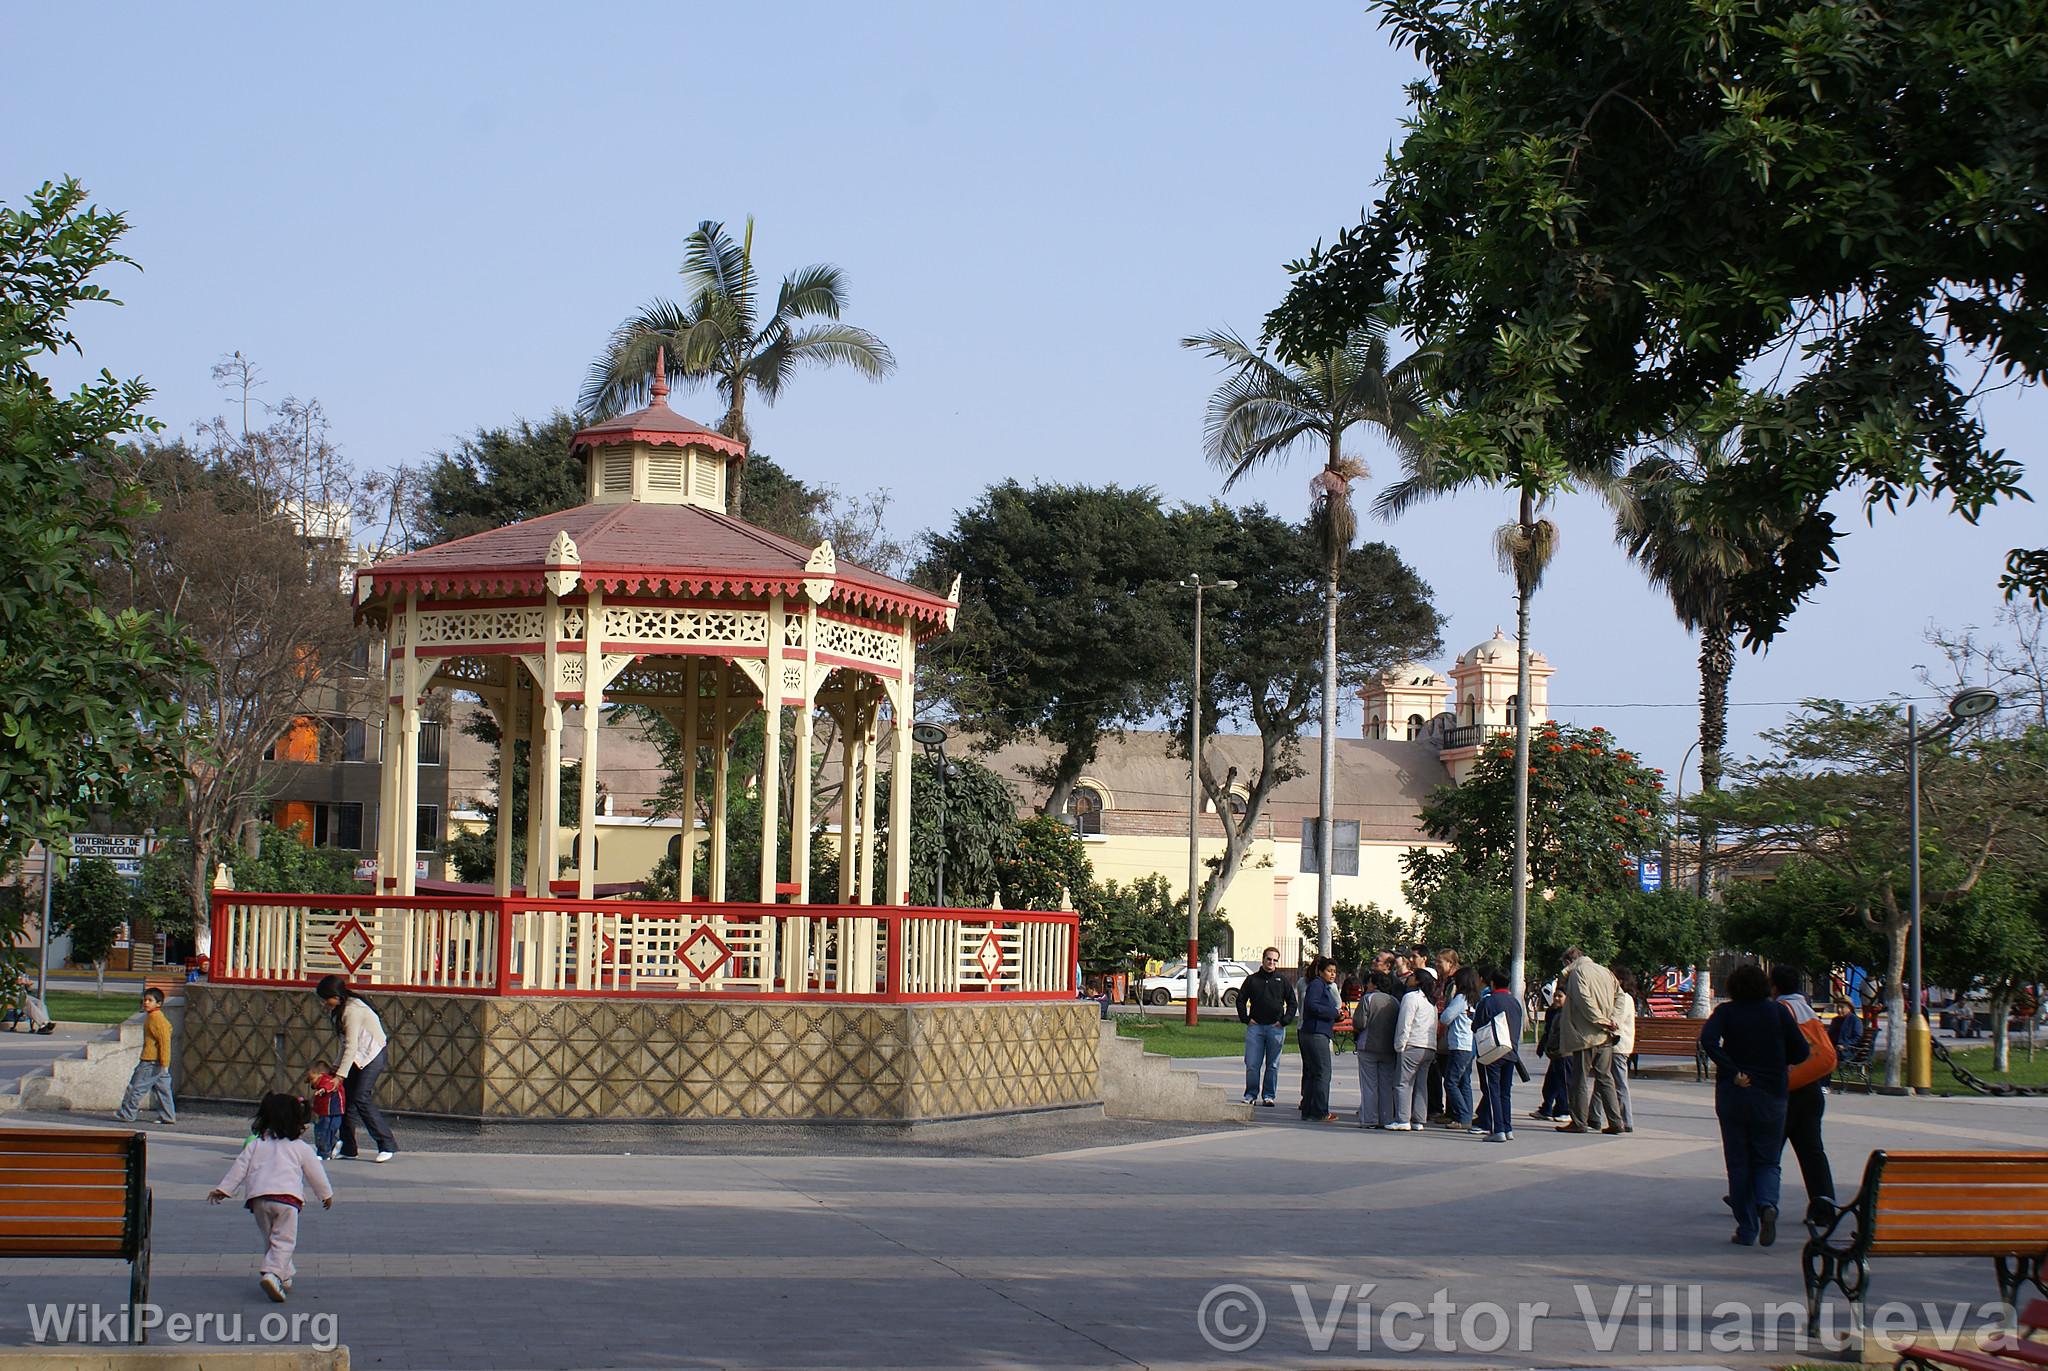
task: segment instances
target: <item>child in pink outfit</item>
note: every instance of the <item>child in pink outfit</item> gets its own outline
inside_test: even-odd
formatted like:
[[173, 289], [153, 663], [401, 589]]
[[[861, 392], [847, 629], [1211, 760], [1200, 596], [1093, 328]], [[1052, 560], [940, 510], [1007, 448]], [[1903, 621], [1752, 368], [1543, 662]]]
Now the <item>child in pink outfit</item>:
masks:
[[306, 1120], [306, 1106], [295, 1096], [274, 1092], [265, 1095], [258, 1108], [253, 1135], [219, 1184], [208, 1194], [208, 1202], [218, 1204], [236, 1193], [244, 1196], [266, 1245], [259, 1267], [259, 1285], [273, 1302], [285, 1302], [295, 1274], [294, 1256], [300, 1212], [309, 1189], [325, 1208], [331, 1208], [334, 1193], [318, 1157], [302, 1137]]

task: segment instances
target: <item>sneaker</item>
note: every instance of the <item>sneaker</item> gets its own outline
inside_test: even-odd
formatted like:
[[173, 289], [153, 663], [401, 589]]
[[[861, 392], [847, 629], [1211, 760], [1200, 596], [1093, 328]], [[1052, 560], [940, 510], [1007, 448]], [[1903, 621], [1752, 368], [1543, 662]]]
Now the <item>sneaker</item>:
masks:
[[396, 1154], [392, 1151], [385, 1150], [377, 1153], [374, 1158], [375, 1163], [387, 1163], [393, 1160]]
[[293, 1278], [287, 1277], [281, 1281], [282, 1288], [288, 1293], [293, 1289]]
[[1507, 1139], [1507, 1135], [1499, 1132], [1485, 1134], [1484, 1141], [1491, 1143], [1504, 1143]]
[[1511, 1129], [1503, 1135], [1505, 1141], [1514, 1141], [1516, 1135]]
[[167, 1118], [159, 1117], [156, 1121], [157, 1124], [164, 1126], [175, 1126], [177, 1121], [175, 1118]]
[[49, 1022], [38, 1028], [32, 1030], [35, 1034], [42, 1035], [50, 1035], [54, 1033], [55, 1026], [55, 1022]]
[[259, 1277], [259, 1284], [263, 1291], [273, 1302], [284, 1303], [287, 1298], [287, 1293], [281, 1280], [272, 1273], [266, 1272]]
[[1258, 1103], [1263, 1107], [1275, 1107], [1277, 1102], [1275, 1098], [1263, 1098]]
[[1473, 1125], [1467, 1129], [1468, 1134], [1479, 1137], [1489, 1137], [1493, 1135], [1489, 1130], [1481, 1126]]
[[1540, 1109], [1537, 1111], [1532, 1111], [1529, 1117], [1539, 1121], [1551, 1122], [1555, 1121], [1552, 1115], [1545, 1111]]
[[337, 1161], [351, 1161], [360, 1160], [360, 1154], [356, 1153], [341, 1153], [337, 1152], [331, 1155], [330, 1160]]
[[1239, 1103], [1245, 1105], [1252, 1105], [1256, 1103], [1256, 1097], [1250, 1094], [1246, 1094], [1240, 1098]]

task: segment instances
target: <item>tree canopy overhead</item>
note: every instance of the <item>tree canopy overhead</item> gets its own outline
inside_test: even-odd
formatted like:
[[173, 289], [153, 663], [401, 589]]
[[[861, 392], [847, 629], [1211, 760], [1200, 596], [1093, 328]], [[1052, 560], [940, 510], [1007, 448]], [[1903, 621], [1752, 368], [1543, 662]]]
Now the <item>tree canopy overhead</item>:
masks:
[[[1992, 0], [1906, 0], [1882, 8], [1835, 0], [1741, 6], [1671, 0], [1375, 0], [1383, 22], [1427, 67], [1378, 201], [1362, 223], [1308, 256], [1268, 328], [1292, 356], [1324, 351], [1379, 307], [1391, 281], [1405, 322], [1437, 353], [1432, 385], [1448, 401], [1418, 432], [1444, 464], [1487, 481], [1560, 485], [1571, 460], [1619, 454], [1707, 417], [1723, 384], [1758, 362], [1785, 362], [1783, 391], [1743, 399], [1744, 456], [1717, 480], [1712, 495], [1792, 532], [1773, 575], [1746, 581], [1744, 622], [1766, 642], [1801, 595], [1820, 582], [1836, 533], [1820, 507], [1835, 490], [1858, 491], [1873, 508], [1937, 496], [1966, 518], [2019, 493], [2020, 466], [1988, 443], [1973, 403], [1980, 376], [2038, 381], [2048, 361], [2048, 318], [2027, 273], [2048, 257], [2048, 216], [2041, 212], [2048, 68], [2039, 4]], [[2011, 553], [2007, 589], [2048, 595], [2048, 550]]]
[[116, 250], [126, 220], [87, 204], [85, 188], [69, 180], [39, 187], [19, 209], [0, 205], [0, 869], [17, 863], [33, 843], [53, 841], [77, 829], [96, 807], [122, 808], [143, 796], [148, 780], [175, 778], [180, 761], [170, 736], [179, 719], [168, 680], [188, 659], [160, 618], [137, 609], [109, 612], [98, 600], [96, 580], [101, 568], [126, 561], [133, 549], [128, 523], [148, 505], [136, 483], [107, 477], [104, 461], [116, 441], [155, 427], [140, 412], [151, 391], [139, 380], [120, 381], [106, 370], [66, 397], [58, 395], [40, 368], [61, 350], [81, 351], [69, 317], [78, 303], [115, 301], [94, 279], [110, 266], [130, 262]]

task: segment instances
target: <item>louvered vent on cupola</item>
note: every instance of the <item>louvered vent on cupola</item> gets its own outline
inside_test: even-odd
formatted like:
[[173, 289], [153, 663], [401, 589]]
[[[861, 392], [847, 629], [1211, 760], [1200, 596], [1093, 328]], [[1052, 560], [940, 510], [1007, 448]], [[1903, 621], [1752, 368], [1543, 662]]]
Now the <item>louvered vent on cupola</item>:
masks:
[[649, 491], [682, 493], [684, 489], [685, 454], [682, 449], [664, 446], [650, 448], [647, 457], [647, 487]]
[[605, 494], [630, 494], [632, 486], [633, 453], [628, 448], [611, 448], [602, 453], [601, 492]]

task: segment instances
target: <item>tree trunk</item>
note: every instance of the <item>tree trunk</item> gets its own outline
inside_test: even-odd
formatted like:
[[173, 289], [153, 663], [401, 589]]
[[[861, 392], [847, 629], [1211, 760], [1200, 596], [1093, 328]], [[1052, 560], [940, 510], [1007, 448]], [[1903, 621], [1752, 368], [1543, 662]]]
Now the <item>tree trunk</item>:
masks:
[[[1726, 622], [1713, 622], [1703, 628], [1699, 659], [1701, 714], [1700, 719], [1701, 793], [1718, 791], [1723, 771], [1723, 756], [1727, 735], [1727, 692], [1734, 665], [1732, 635]], [[1717, 831], [1712, 819], [1701, 817], [1698, 827], [1697, 878], [1699, 895], [1706, 898], [1712, 885], [1711, 867], [1717, 851]]]
[[1902, 1085], [1908, 1026], [1906, 1015], [1905, 973], [1909, 921], [1904, 915], [1892, 910], [1885, 924], [1887, 943], [1887, 968], [1885, 992], [1887, 1031], [1885, 1066], [1886, 1086], [1896, 1088]]
[[2013, 992], [2008, 988], [1993, 988], [1990, 998], [1990, 1010], [1992, 1018], [1992, 1067], [1995, 1072], [2003, 1074], [2010, 1072], [2010, 1045], [2009, 1018]]
[[93, 962], [96, 978], [96, 994], [104, 996], [104, 979], [106, 964], [104, 958]]
[[[1528, 547], [1515, 559], [1517, 643], [1517, 687], [1515, 727], [1515, 801], [1514, 836], [1511, 878], [1511, 942], [1510, 973], [1511, 987], [1519, 1002], [1523, 996], [1526, 979], [1529, 775], [1530, 740], [1528, 722], [1529, 713], [1530, 669], [1528, 636], [1532, 587]], [[1534, 494], [1526, 489], [1522, 492], [1519, 513], [1521, 534], [1528, 538], [1534, 517]]]
[[1089, 760], [1089, 749], [1077, 742], [1070, 742], [1063, 747], [1058, 759], [1051, 787], [1039, 813], [1048, 816], [1057, 817], [1063, 814], [1074, 788]]
[[1318, 811], [1318, 873], [1317, 906], [1318, 952], [1325, 957], [1331, 954], [1332, 942], [1333, 877], [1335, 808], [1336, 728], [1338, 680], [1337, 626], [1340, 566], [1333, 554], [1325, 571], [1324, 642]]
[[199, 931], [210, 926], [211, 903], [210, 899], [211, 883], [206, 848], [193, 841], [188, 856], [188, 875], [190, 886], [190, 905], [194, 920], [193, 926], [195, 948], [199, 943]]

